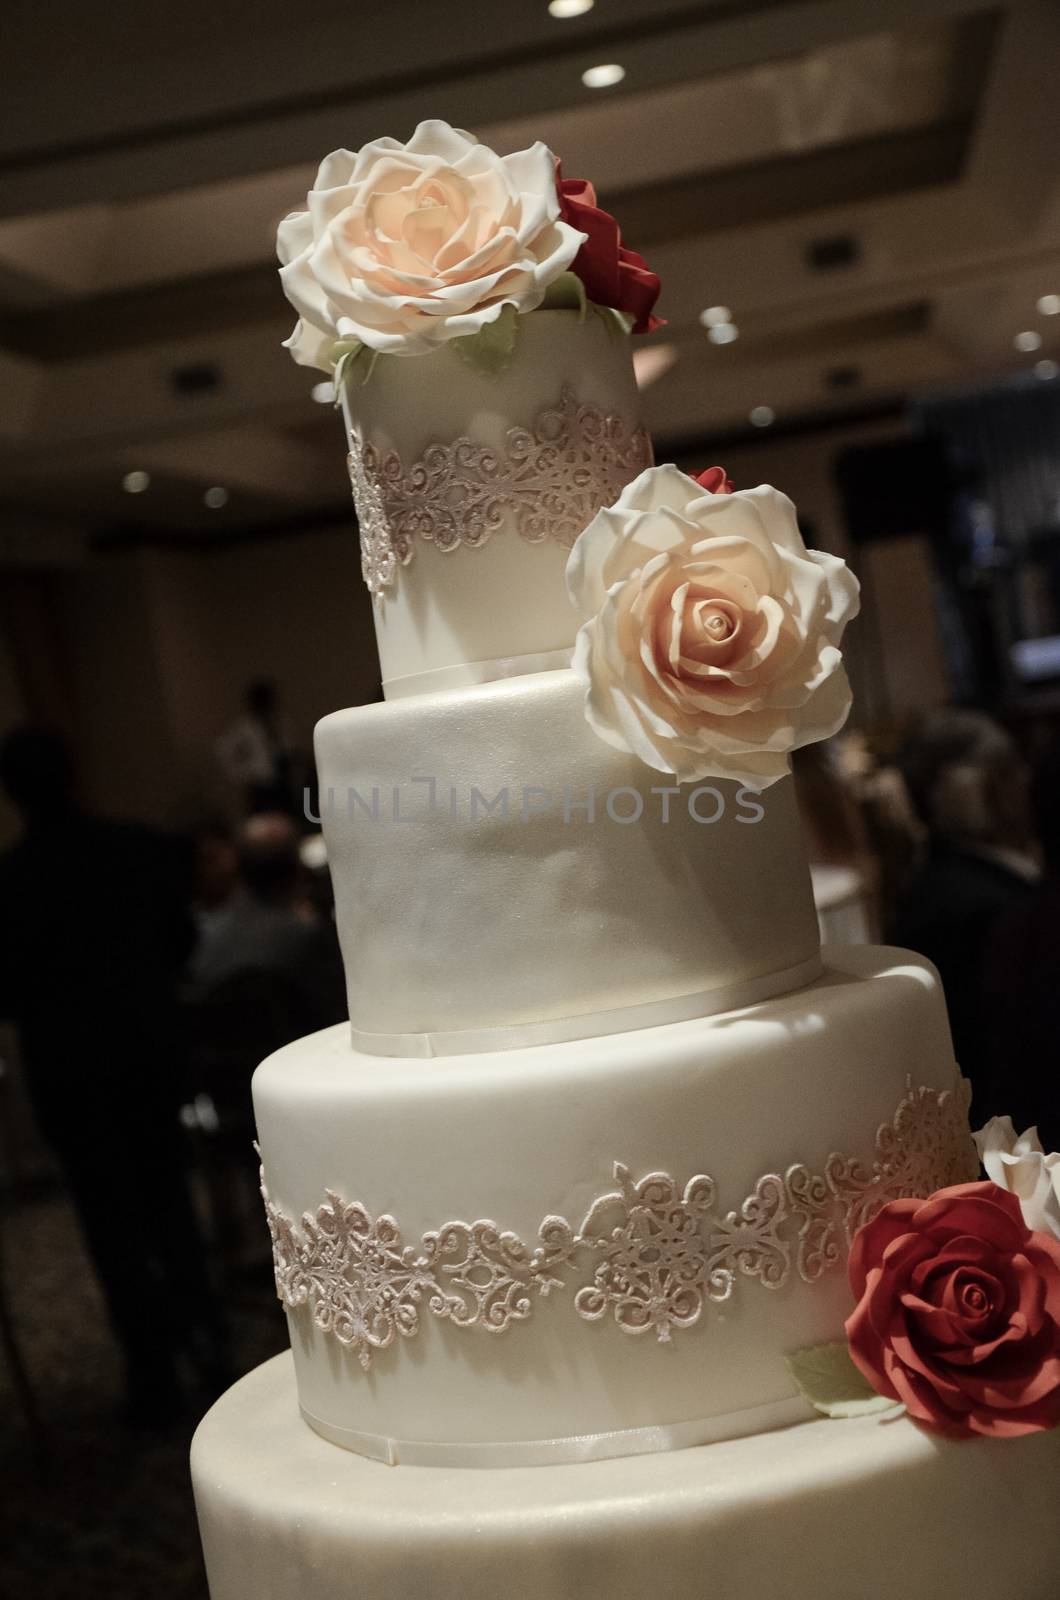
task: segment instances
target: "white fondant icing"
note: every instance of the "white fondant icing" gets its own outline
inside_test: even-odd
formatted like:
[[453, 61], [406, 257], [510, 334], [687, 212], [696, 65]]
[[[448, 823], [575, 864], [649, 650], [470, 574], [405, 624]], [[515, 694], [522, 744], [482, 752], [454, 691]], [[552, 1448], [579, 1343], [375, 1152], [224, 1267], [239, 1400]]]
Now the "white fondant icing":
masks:
[[[709, 1174], [726, 1206], [738, 1205], [762, 1173], [785, 1173], [793, 1162], [821, 1172], [834, 1151], [859, 1161], [871, 1177], [878, 1128], [892, 1119], [909, 1085], [954, 1089], [958, 1080], [938, 981], [930, 967], [914, 955], [864, 948], [829, 952], [825, 976], [801, 992], [718, 1017], [581, 1041], [433, 1060], [371, 1057], [351, 1052], [341, 1026], [297, 1043], [264, 1062], [254, 1077], [254, 1095], [263, 1161], [272, 1199], [288, 1219], [315, 1212], [327, 1190], [399, 1222], [404, 1240], [414, 1240], [452, 1219], [485, 1219], [532, 1242], [544, 1217], [580, 1220], [614, 1183], [613, 1162], [620, 1158], [633, 1173]], [[838, 1339], [853, 1305], [841, 1262], [810, 1284], [794, 1273], [771, 1294], [749, 1285], [676, 1334], [669, 1349], [575, 1315], [569, 1297], [586, 1279], [534, 1301], [533, 1314], [501, 1339], [422, 1314], [416, 1338], [374, 1351], [370, 1374], [362, 1370], [355, 1352], [315, 1325], [308, 1305], [289, 1312], [301, 1403], [332, 1429], [445, 1445], [523, 1442], [672, 1425], [792, 1399], [796, 1392], [784, 1359], [789, 1352]]]
[[1060, 1431], [1009, 1441], [950, 1441], [921, 1431], [906, 1418], [810, 1422], [777, 1432], [649, 1456], [558, 1466], [471, 1472], [452, 1468], [383, 1467], [319, 1438], [299, 1416], [290, 1359], [282, 1355], [242, 1379], [207, 1415], [193, 1440], [193, 1478], [212, 1600], [616, 1600], [699, 1600], [705, 1593], [735, 1600], [965, 1600], [971, 1595], [1054, 1600], [1060, 1566]]
[[[315, 730], [321, 808], [346, 969], [351, 1023], [364, 1048], [392, 1054], [490, 1047], [490, 1039], [447, 1045], [443, 1036], [548, 1025], [551, 1038], [568, 1038], [666, 1020], [666, 1003], [684, 1002], [686, 1017], [761, 998], [813, 977], [820, 942], [792, 783], [783, 779], [758, 799], [727, 782], [685, 789], [597, 739], [583, 718], [581, 687], [571, 671], [557, 671], [347, 710], [325, 717]], [[388, 1036], [438, 1035], [428, 1046]], [[636, 1023], [631, 1007], [658, 1008]]]
[[[380, 458], [394, 454], [411, 467], [433, 445], [446, 446], [462, 435], [504, 454], [512, 427], [532, 429], [541, 412], [559, 404], [565, 387], [579, 402], [638, 427], [640, 411], [628, 338], [613, 336], [598, 316], [581, 319], [575, 311], [537, 311], [519, 318], [517, 352], [509, 369], [486, 379], [448, 345], [415, 359], [381, 358], [364, 385], [354, 375], [343, 389], [342, 404], [351, 441], [354, 428]], [[566, 596], [564, 574], [569, 548], [552, 537], [535, 544], [518, 535], [516, 511], [508, 509], [483, 547], [445, 550], [419, 537], [412, 560], [373, 604], [378, 647], [385, 691], [392, 681], [456, 665], [571, 648], [579, 621]], [[646, 464], [642, 458], [629, 464], [630, 479]]]
[[822, 960], [817, 953], [793, 967], [758, 978], [666, 999], [542, 1021], [490, 1028], [411, 1033], [372, 1033], [350, 1028], [354, 1050], [374, 1055], [431, 1057], [512, 1049], [589, 1038], [711, 1016], [803, 987], [821, 975]]

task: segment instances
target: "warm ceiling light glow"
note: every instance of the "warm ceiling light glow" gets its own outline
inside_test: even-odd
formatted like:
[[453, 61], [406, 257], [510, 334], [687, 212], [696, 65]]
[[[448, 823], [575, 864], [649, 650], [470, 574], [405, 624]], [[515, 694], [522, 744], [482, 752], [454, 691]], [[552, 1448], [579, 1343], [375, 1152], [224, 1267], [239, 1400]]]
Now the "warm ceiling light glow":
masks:
[[1026, 330], [1017, 334], [1014, 339], [1015, 348], [1019, 351], [1025, 353], [1033, 352], [1042, 346], [1042, 337], [1036, 330]]
[[327, 850], [325, 841], [322, 833], [316, 833], [304, 838], [298, 848], [299, 857], [304, 867], [313, 872], [318, 872], [327, 867]]
[[708, 338], [717, 345], [729, 344], [738, 338], [738, 330], [735, 324], [730, 321], [713, 324], [708, 329]]
[[553, 18], [560, 19], [573, 18], [585, 14], [593, 8], [595, 0], [549, 0], [548, 11]]
[[1042, 296], [1037, 300], [1036, 307], [1040, 314], [1049, 316], [1060, 314], [1060, 294], [1050, 293]]
[[732, 322], [732, 314], [728, 307], [718, 305], [709, 307], [700, 313], [700, 322], [707, 328], [728, 324]]
[[617, 63], [609, 63], [592, 67], [583, 72], [581, 81], [585, 87], [592, 89], [600, 89], [614, 86], [623, 80], [625, 76], [625, 69]]
[[314, 384], [311, 390], [311, 397], [313, 401], [322, 404], [332, 404], [335, 399], [335, 388], [333, 382], [325, 380]]
[[1038, 361], [1035, 365], [1034, 371], [1038, 378], [1046, 381], [1055, 379], [1060, 373], [1060, 365], [1055, 360], [1046, 358]]
[[150, 486], [150, 475], [144, 470], [134, 470], [125, 474], [122, 480], [122, 487], [128, 494], [137, 494], [145, 492]]
[[675, 345], [667, 343], [641, 347], [633, 352], [633, 364], [637, 387], [642, 391], [660, 379], [674, 364], [678, 358], [678, 353]]
[[221, 486], [213, 486], [206, 491], [203, 497], [204, 504], [210, 509], [221, 509], [228, 503], [229, 497], [227, 490]]
[[757, 405], [750, 411], [750, 420], [753, 426], [763, 428], [770, 426], [775, 421], [775, 411], [767, 405]]

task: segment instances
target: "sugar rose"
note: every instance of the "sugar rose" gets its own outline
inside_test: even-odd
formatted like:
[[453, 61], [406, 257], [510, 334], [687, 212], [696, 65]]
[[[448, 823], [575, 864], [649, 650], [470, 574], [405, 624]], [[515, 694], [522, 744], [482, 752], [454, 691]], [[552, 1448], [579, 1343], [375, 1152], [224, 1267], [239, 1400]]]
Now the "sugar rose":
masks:
[[540, 304], [549, 285], [569, 267], [586, 236], [561, 219], [552, 154], [542, 143], [504, 158], [443, 121], [424, 121], [406, 144], [387, 137], [371, 142], [357, 152], [338, 150], [322, 162], [305, 211], [292, 213], [279, 225], [278, 242], [283, 289], [300, 316], [287, 345], [298, 363], [330, 371], [335, 342], [355, 338], [375, 350], [403, 355], [427, 352], [440, 343], [479, 332], [509, 304], [526, 313]]
[[570, 596], [582, 619], [572, 665], [586, 685], [586, 718], [601, 739], [684, 783], [719, 776], [760, 790], [788, 773], [791, 750], [837, 732], [849, 713], [850, 693], [838, 646], [845, 625], [858, 609], [858, 584], [841, 559], [804, 548], [791, 501], [771, 487], [713, 493], [671, 465], [646, 470], [624, 489], [614, 506], [601, 510], [579, 537], [566, 571]]
[[850, 1284], [859, 1304], [845, 1326], [853, 1361], [877, 1391], [905, 1404], [911, 1417], [953, 1436], [1016, 1436], [1060, 1425], [1060, 1241], [1027, 1227], [1016, 1196], [988, 1181], [945, 1188], [926, 1200], [898, 1200], [884, 1207], [855, 1237], [849, 1263]]
[[721, 466], [711, 466], [694, 475], [694, 480], [700, 487], [713, 493], [732, 493], [735, 485]]
[[1019, 1198], [1024, 1219], [1030, 1229], [1050, 1233], [1060, 1240], [1060, 1152], [1044, 1152], [1035, 1127], [1017, 1135], [1010, 1117], [994, 1117], [973, 1136], [983, 1165], [990, 1180]]
[[582, 281], [588, 298], [598, 304], [622, 311], [631, 318], [633, 333], [651, 332], [665, 324], [652, 310], [660, 292], [660, 280], [639, 253], [623, 245], [617, 220], [599, 205], [593, 185], [585, 180], [565, 178], [557, 161], [556, 181], [563, 220], [583, 233], [585, 240], [574, 260], [572, 270]]

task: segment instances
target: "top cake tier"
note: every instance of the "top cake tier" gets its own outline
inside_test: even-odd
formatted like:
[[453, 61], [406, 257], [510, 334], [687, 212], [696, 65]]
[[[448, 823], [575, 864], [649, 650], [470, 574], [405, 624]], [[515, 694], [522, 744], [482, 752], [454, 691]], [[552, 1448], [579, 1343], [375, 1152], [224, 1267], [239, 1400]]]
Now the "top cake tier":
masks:
[[299, 318], [287, 344], [296, 361], [331, 374], [345, 415], [365, 577], [371, 593], [386, 698], [439, 691], [567, 665], [578, 626], [563, 591], [565, 558], [581, 531], [651, 463], [649, 441], [640, 424], [628, 334], [653, 331], [659, 280], [637, 253], [623, 244], [617, 220], [599, 206], [591, 182], [562, 174], [560, 161], [542, 142], [504, 155], [440, 120], [427, 120], [404, 142], [387, 136], [324, 158], [303, 209], [284, 218], [277, 235], [283, 287]]
[[502, 372], [483, 374], [449, 343], [413, 360], [385, 356], [375, 361], [368, 381], [350, 374], [340, 393], [349, 439], [349, 463], [360, 528], [363, 572], [371, 593], [385, 696], [390, 699], [566, 665], [579, 623], [564, 585], [564, 570], [573, 542], [594, 515], [651, 462], [649, 440], [641, 425], [628, 336], [596, 315], [567, 310], [539, 310], [520, 318], [515, 356]]

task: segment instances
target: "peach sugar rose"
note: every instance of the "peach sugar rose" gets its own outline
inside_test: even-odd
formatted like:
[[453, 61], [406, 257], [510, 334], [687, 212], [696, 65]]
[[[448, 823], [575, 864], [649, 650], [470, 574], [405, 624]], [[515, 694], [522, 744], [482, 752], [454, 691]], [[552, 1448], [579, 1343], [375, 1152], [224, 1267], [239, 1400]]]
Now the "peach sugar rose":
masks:
[[586, 684], [586, 718], [601, 739], [684, 783], [721, 776], [761, 790], [789, 772], [789, 751], [834, 734], [847, 718], [851, 696], [838, 645], [845, 625], [858, 610], [858, 583], [841, 559], [804, 547], [791, 501], [771, 487], [713, 494], [671, 465], [648, 469], [624, 489], [614, 506], [601, 510], [575, 543], [567, 568], [568, 591], [582, 619], [572, 666]]
[[442, 121], [424, 121], [405, 145], [389, 137], [373, 141], [356, 153], [339, 150], [323, 160], [305, 210], [288, 215], [277, 230], [282, 285], [300, 318], [287, 344], [297, 363], [331, 371], [335, 343], [355, 338], [376, 351], [402, 355], [425, 353], [444, 341], [476, 334], [511, 304], [522, 314], [540, 305], [550, 284], [569, 268], [586, 235], [561, 220], [553, 154], [543, 144], [503, 157]]

